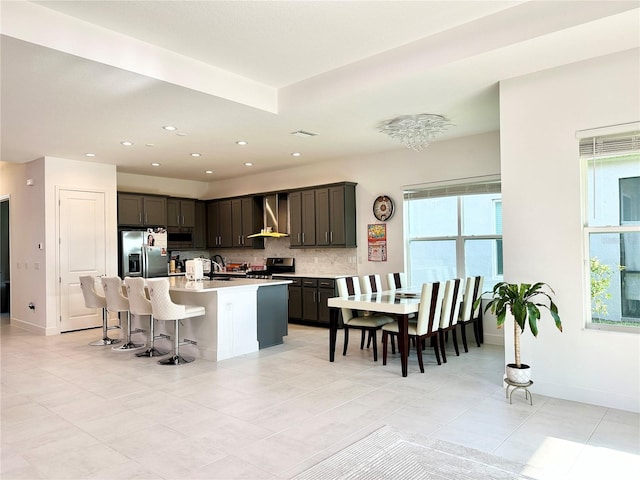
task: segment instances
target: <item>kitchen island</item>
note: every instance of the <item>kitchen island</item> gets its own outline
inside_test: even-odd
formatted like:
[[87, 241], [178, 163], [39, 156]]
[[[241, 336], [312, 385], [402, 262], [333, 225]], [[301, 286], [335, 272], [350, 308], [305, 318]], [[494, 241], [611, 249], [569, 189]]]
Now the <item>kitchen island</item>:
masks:
[[184, 321], [184, 327], [181, 326], [181, 336], [196, 341], [197, 346], [185, 345], [185, 353], [209, 360], [218, 361], [257, 351], [283, 342], [282, 337], [287, 335], [288, 306], [287, 284], [292, 282], [282, 279], [269, 280], [265, 279], [235, 278], [220, 280], [189, 281], [184, 277], [169, 277], [171, 298], [175, 303], [204, 306], [206, 310], [205, 316], [192, 318]]

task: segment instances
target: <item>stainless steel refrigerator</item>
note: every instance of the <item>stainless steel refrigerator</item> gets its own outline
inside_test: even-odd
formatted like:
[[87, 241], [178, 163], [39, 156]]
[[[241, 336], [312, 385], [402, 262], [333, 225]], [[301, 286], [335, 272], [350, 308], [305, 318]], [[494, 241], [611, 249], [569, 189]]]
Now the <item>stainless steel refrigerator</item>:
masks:
[[121, 231], [120, 247], [121, 275], [123, 279], [125, 276], [151, 278], [154, 277], [163, 277], [168, 275], [168, 260], [166, 249], [160, 246], [152, 246], [148, 245], [149, 232], [145, 231]]

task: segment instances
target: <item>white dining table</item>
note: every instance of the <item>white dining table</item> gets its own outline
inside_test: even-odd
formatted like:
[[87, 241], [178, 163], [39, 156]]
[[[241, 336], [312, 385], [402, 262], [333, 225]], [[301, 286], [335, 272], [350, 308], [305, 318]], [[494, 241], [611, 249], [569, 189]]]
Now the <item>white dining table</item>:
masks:
[[399, 330], [398, 337], [399, 349], [401, 357], [402, 373], [403, 378], [407, 376], [409, 343], [408, 338], [408, 319], [410, 315], [418, 312], [420, 304], [420, 290], [409, 288], [367, 294], [329, 298], [327, 303], [330, 309], [329, 361], [333, 362], [335, 358], [335, 348], [341, 308], [363, 311], [376, 312], [393, 315], [397, 318]]

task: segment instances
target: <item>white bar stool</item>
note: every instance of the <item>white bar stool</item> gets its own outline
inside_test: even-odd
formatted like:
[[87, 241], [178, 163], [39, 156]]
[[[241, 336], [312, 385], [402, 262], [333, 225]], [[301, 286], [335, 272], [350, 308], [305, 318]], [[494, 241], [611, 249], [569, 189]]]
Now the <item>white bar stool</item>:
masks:
[[145, 347], [147, 344], [136, 344], [131, 341], [131, 317], [129, 309], [129, 301], [123, 294], [123, 285], [122, 280], [118, 277], [101, 277], [102, 284], [105, 295], [108, 312], [117, 312], [119, 319], [122, 312], [126, 312], [127, 322], [126, 343], [117, 347], [111, 347], [115, 351], [129, 351]]
[[124, 282], [126, 287], [127, 295], [129, 302], [129, 310], [131, 314], [138, 316], [148, 316], [150, 324], [149, 333], [149, 348], [145, 351], [135, 355], [139, 357], [154, 357], [166, 355], [169, 352], [161, 352], [155, 348], [155, 321], [153, 316], [151, 303], [146, 294], [145, 287], [145, 279], [141, 277], [125, 277]]
[[148, 288], [152, 307], [153, 317], [159, 320], [175, 322], [175, 328], [173, 337], [174, 343], [174, 350], [173, 355], [166, 359], [157, 361], [159, 364], [168, 365], [177, 365], [191, 362], [195, 359], [186, 359], [180, 355], [179, 350], [180, 345], [189, 344], [197, 345], [196, 341], [185, 339], [181, 343], [179, 339], [179, 330], [180, 320], [205, 315], [205, 307], [199, 306], [175, 304], [171, 299], [169, 291], [169, 280], [165, 278], [147, 279]]
[[90, 343], [91, 346], [100, 346], [116, 344], [121, 340], [108, 337], [108, 330], [119, 328], [119, 326], [108, 327], [108, 323], [107, 306], [105, 297], [99, 294], [95, 290], [95, 277], [91, 276], [80, 276], [79, 278], [86, 308], [92, 309], [96, 309], [100, 308], [102, 310], [103, 332], [103, 339]]

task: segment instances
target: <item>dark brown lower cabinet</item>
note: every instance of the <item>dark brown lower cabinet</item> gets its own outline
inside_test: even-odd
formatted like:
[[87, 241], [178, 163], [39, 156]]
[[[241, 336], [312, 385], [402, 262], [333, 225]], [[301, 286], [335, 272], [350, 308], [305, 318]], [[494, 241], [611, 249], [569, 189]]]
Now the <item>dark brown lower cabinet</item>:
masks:
[[293, 283], [289, 284], [289, 321], [307, 324], [328, 327], [329, 323], [329, 309], [327, 305], [327, 299], [336, 296], [335, 287], [335, 280], [331, 278], [290, 277]]

